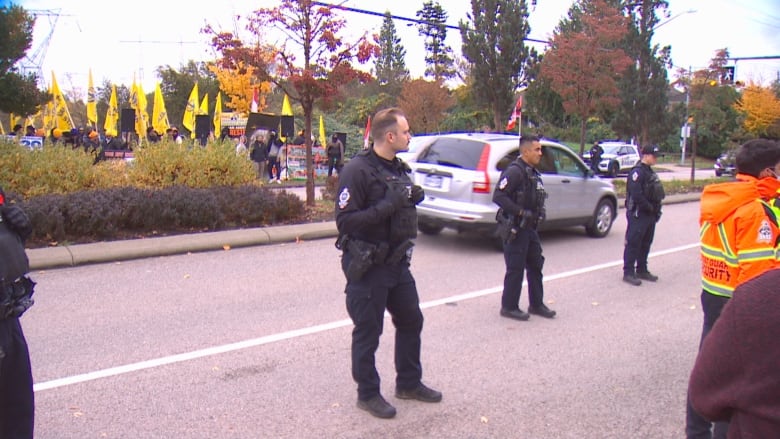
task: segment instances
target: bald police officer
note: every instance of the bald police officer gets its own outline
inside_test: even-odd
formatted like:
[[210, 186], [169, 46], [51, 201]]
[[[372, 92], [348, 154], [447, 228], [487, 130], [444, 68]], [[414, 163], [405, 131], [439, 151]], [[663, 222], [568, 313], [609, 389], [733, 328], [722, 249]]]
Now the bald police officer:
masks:
[[354, 324], [352, 336], [352, 376], [357, 383], [358, 407], [379, 418], [393, 418], [397, 410], [385, 400], [380, 392], [380, 379], [375, 366], [375, 354], [383, 328], [385, 308], [389, 312], [396, 329], [395, 341], [396, 397], [400, 399], [413, 399], [425, 402], [440, 402], [442, 393], [432, 389], [421, 382], [422, 372], [420, 357], [423, 318], [414, 279], [409, 269], [411, 258], [412, 240], [417, 234], [416, 205], [425, 198], [422, 188], [411, 183], [408, 166], [395, 156], [397, 152], [407, 150], [411, 138], [408, 121], [401, 109], [391, 108], [378, 112], [372, 119], [371, 135], [375, 146], [361, 152], [348, 162], [339, 174], [339, 186], [336, 204], [336, 220], [339, 233], [337, 247], [343, 251], [341, 265], [347, 279], [345, 292], [347, 310]]

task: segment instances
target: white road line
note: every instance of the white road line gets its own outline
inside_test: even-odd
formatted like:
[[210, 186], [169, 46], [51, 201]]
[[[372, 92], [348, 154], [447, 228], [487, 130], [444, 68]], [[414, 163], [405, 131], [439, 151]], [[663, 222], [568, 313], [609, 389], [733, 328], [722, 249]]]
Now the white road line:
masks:
[[[162, 366], [230, 352], [255, 347], [353, 325], [349, 318], [332, 322], [279, 333], [266, 336], [174, 355], [119, 366], [71, 376], [34, 384], [34, 391], [38, 392], [90, 381]], [[421, 308], [425, 309], [456, 302], [463, 301], [501, 292], [502, 286], [494, 287], [421, 303]], [[545, 282], [566, 278], [622, 265], [622, 259], [551, 275], [544, 277]], [[700, 246], [696, 243], [651, 253], [649, 257], [657, 257], [687, 250]]]

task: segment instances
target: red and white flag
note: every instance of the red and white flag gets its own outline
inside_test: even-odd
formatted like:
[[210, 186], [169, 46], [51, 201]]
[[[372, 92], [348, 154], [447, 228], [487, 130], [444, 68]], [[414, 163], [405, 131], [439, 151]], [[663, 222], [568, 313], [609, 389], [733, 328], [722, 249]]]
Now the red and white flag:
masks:
[[251, 112], [254, 113], [258, 112], [259, 98], [259, 92], [257, 88], [253, 88], [253, 96], [250, 109]]
[[521, 121], [522, 98], [522, 94], [518, 99], [518, 100], [506, 127], [506, 131], [511, 131], [517, 126], [518, 126]]
[[370, 140], [371, 122], [371, 118], [369, 115], [368, 118], [364, 134], [364, 149], [368, 149], [370, 145]]

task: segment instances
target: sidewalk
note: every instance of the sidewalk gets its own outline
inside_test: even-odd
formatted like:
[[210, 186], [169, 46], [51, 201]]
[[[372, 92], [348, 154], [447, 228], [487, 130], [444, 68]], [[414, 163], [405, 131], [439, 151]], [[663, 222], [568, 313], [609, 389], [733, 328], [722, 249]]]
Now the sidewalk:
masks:
[[[338, 236], [335, 221], [245, 229], [179, 235], [164, 237], [146, 238], [34, 249], [28, 249], [27, 254], [29, 258], [31, 270], [36, 270], [137, 259], [151, 257], [184, 254], [193, 252], [222, 251], [233, 248], [330, 238]], [[688, 202], [699, 202], [700, 193], [670, 195], [664, 200], [664, 204], [672, 204]], [[619, 200], [619, 208], [622, 208], [622, 200]]]

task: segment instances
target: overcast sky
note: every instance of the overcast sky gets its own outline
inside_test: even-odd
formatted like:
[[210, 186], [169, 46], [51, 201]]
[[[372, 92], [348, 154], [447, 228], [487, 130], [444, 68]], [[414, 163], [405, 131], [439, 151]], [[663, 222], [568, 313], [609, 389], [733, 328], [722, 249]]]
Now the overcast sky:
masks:
[[[226, 30], [234, 30], [234, 16], [247, 16], [253, 9], [277, 5], [275, 0], [224, 0], [209, 2], [192, 2], [137, 0], [132, 2], [104, 0], [81, 0], [64, 2], [60, 0], [22, 0], [13, 2], [33, 11], [39, 11], [31, 53], [42, 50], [47, 36], [51, 35], [42, 65], [47, 84], [54, 70], [60, 87], [66, 90], [85, 89], [90, 67], [97, 86], [107, 79], [114, 83], [131, 85], [134, 75], [143, 82], [145, 92], [152, 91], [157, 78], [154, 71], [161, 65], [169, 65], [176, 69], [190, 59], [209, 60], [215, 57], [200, 29], [207, 23]], [[780, 0], [669, 0], [671, 20], [657, 27], [655, 43], [671, 45], [673, 62], [678, 67], [695, 69], [705, 67], [717, 49], [727, 47], [732, 57], [780, 56]], [[547, 40], [572, 3], [566, 0], [538, 0], [536, 8], [530, 12], [531, 38]], [[420, 77], [424, 69], [423, 41], [416, 29], [398, 20], [396, 26], [407, 55], [406, 62], [413, 76]], [[737, 61], [737, 79], [767, 83], [776, 78], [780, 69], [780, 60], [747, 61]], [[377, 33], [383, 18], [351, 12], [341, 12], [347, 21], [349, 34]], [[448, 24], [457, 25], [471, 7], [467, 0], [439, 0], [448, 13]], [[414, 18], [422, 0], [391, 2], [392, 15]], [[388, 3], [349, 0], [341, 2], [346, 6], [382, 12]], [[459, 32], [450, 28], [446, 42], [459, 54], [461, 43]]]

